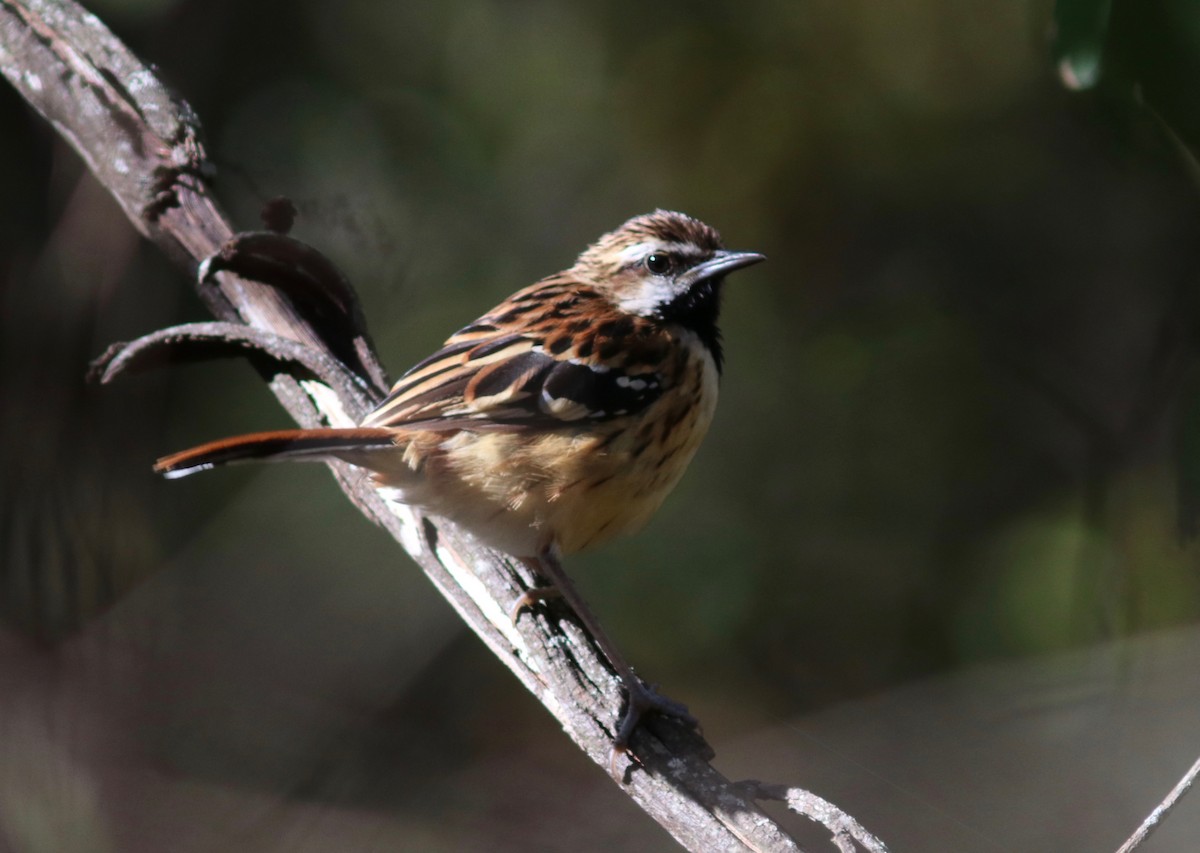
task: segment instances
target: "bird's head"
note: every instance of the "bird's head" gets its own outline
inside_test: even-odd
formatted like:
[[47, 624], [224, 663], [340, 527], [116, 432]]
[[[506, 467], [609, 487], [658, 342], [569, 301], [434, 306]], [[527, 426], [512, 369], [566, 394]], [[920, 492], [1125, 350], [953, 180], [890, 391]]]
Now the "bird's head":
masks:
[[615, 230], [601, 237], [581, 254], [571, 272], [599, 286], [620, 310], [662, 322], [677, 324], [696, 333], [712, 352], [719, 365], [721, 360], [720, 336], [717, 326], [720, 304], [721, 286], [727, 273], [766, 259], [763, 254], [725, 250], [718, 231], [698, 220], [678, 212], [659, 210], [630, 219]]

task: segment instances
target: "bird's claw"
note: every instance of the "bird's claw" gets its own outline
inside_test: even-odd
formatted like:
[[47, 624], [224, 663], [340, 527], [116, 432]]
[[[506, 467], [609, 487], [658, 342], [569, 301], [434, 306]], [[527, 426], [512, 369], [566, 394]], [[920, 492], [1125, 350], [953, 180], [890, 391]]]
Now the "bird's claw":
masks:
[[659, 694], [655, 686], [649, 686], [639, 681], [634, 685], [627, 684], [628, 698], [626, 709], [620, 720], [610, 756], [610, 775], [619, 780], [617, 769], [617, 763], [620, 756], [627, 754], [635, 761], [639, 763], [637, 757], [629, 748], [629, 741], [644, 716], [648, 713], [656, 713], [675, 718], [689, 726], [695, 727], [699, 725], [698, 720], [692, 716], [684, 704]]

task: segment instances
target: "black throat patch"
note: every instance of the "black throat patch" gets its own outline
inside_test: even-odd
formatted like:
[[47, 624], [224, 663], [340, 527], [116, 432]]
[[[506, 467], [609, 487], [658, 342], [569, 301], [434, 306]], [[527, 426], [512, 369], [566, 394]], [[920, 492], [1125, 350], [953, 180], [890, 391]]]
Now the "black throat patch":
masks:
[[717, 323], [719, 315], [723, 279], [704, 279], [660, 309], [660, 316], [664, 321], [676, 323], [694, 332], [711, 352], [719, 374], [723, 365], [723, 352]]

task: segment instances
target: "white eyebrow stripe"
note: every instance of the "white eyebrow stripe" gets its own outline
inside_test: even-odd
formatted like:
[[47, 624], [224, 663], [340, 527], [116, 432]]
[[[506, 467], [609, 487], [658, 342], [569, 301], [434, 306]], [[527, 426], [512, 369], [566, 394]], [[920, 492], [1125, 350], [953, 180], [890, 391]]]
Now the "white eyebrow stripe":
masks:
[[660, 252], [695, 257], [703, 256], [705, 252], [694, 244], [689, 242], [650, 240], [632, 244], [621, 251], [618, 257], [624, 262], [639, 260], [655, 252]]

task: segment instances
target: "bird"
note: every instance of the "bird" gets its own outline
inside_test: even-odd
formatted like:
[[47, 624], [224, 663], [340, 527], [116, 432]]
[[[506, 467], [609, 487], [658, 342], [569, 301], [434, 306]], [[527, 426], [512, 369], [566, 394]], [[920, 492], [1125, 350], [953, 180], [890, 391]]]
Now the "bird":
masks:
[[277, 430], [218, 440], [163, 457], [153, 467], [172, 479], [228, 463], [279, 460], [344, 461], [368, 470], [383, 496], [453, 521], [491, 547], [523, 561], [553, 586], [531, 590], [514, 604], [514, 617], [540, 598], [560, 594], [592, 634], [626, 689], [627, 700], [613, 737], [613, 756], [628, 752], [629, 740], [645, 713], [654, 711], [695, 723], [685, 707], [640, 681], [562, 569], [562, 559], [643, 527], [680, 479], [713, 421], [724, 358], [718, 320], [725, 276], [766, 259], [761, 253], [726, 250], [717, 230], [683, 213], [661, 210], [633, 217], [586, 248], [571, 267], [518, 291], [449, 337], [438, 350], [408, 370], [357, 427]]

